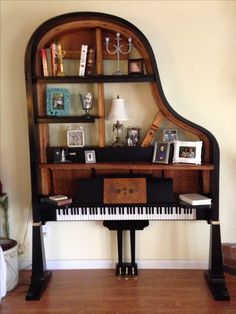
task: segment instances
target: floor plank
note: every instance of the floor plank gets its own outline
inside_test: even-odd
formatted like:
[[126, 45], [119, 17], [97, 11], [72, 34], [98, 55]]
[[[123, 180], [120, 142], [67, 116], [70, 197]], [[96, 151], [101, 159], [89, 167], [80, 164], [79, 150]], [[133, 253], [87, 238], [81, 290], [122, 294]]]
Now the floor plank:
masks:
[[177, 314], [236, 314], [236, 276], [226, 274], [226, 281], [231, 297], [231, 301], [215, 301], [212, 297], [204, 278], [202, 270], [139, 270], [139, 277], [127, 279], [116, 277], [113, 270], [55, 270], [53, 274], [48, 286], [43, 295], [40, 301], [25, 301], [25, 295], [28, 288], [31, 273], [27, 271], [20, 272], [20, 282], [16, 289], [8, 293], [6, 297], [2, 299], [0, 310], [1, 314], [17, 314], [59, 313], [74, 314], [143, 314], [168, 314], [172, 313]]

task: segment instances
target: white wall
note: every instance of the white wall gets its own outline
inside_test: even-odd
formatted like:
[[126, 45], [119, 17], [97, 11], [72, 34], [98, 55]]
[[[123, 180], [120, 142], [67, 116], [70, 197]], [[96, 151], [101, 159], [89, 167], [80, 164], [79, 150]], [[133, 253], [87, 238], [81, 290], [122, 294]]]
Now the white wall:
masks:
[[[1, 1], [1, 98], [0, 177], [5, 191], [9, 196], [9, 213], [11, 237], [22, 243], [26, 229], [27, 218], [30, 206], [30, 183], [26, 101], [24, 79], [24, 54], [27, 42], [35, 29], [44, 21], [59, 14], [76, 11], [98, 11], [116, 15], [128, 20], [142, 30], [149, 40], [154, 50], [164, 91], [169, 102], [178, 113], [212, 132], [219, 141], [221, 157], [220, 211], [222, 234], [222, 241], [227, 242], [236, 242], [236, 230], [235, 226], [236, 216], [235, 204], [236, 198], [236, 137], [234, 129], [236, 114], [236, 63], [235, 59], [236, 43], [236, 3], [232, 1], [89, 1], [47, 1]], [[207, 260], [208, 254], [209, 226], [204, 222], [154, 222], [144, 231], [137, 234], [137, 258], [143, 260], [171, 259], [176, 260]], [[47, 258], [51, 260], [68, 260], [72, 261], [116, 259], [116, 244], [115, 235], [102, 227], [102, 223], [94, 222], [51, 223], [49, 232], [45, 239]], [[31, 216], [26, 239], [26, 254], [20, 257], [22, 261], [27, 261], [31, 253]]]

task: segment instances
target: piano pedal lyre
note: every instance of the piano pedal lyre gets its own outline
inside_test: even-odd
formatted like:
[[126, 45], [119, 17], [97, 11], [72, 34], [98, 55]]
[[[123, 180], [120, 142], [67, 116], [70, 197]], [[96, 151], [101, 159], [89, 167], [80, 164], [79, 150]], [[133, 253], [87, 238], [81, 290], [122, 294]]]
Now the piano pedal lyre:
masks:
[[[136, 262], [135, 261], [135, 231], [138, 230], [142, 230], [149, 225], [149, 220], [127, 221], [123, 220], [125, 221], [104, 221], [103, 224], [106, 227], [110, 230], [115, 230], [117, 233], [118, 258], [118, 262], [116, 265], [116, 276], [120, 276], [120, 277], [124, 276], [125, 278], [130, 277], [136, 279], [138, 274], [138, 267]], [[129, 229], [130, 233], [130, 240], [131, 258], [131, 263], [123, 262], [123, 231], [124, 231]]]
[[116, 275], [119, 276], [133, 277], [138, 275], [138, 268], [137, 263], [132, 263], [122, 262], [121, 264], [117, 263], [116, 266]]

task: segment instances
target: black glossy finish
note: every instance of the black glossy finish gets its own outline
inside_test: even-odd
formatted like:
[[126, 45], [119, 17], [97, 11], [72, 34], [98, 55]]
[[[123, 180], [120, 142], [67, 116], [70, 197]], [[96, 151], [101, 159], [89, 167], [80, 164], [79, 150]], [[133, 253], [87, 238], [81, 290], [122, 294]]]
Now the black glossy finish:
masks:
[[[27, 296], [27, 300], [34, 300], [39, 298], [45, 288], [50, 277], [50, 273], [46, 270], [41, 228], [40, 224], [42, 220], [54, 220], [54, 212], [55, 208], [48, 208], [48, 211], [43, 212], [43, 207], [39, 203], [40, 180], [38, 168], [39, 161], [38, 122], [47, 122], [45, 121], [37, 120], [37, 110], [35, 104], [37, 101], [37, 91], [36, 84], [57, 83], [82, 83], [137, 82], [155, 82], [160, 98], [164, 105], [166, 110], [177, 119], [183, 123], [197, 129], [201, 132], [208, 138], [210, 145], [210, 163], [214, 165], [214, 170], [212, 174], [211, 186], [212, 206], [206, 217], [201, 213], [203, 219], [206, 218], [207, 222], [213, 222], [211, 229], [209, 261], [209, 269], [206, 278], [213, 295], [216, 300], [228, 300], [229, 296], [224, 280], [222, 258], [220, 232], [220, 226], [215, 224], [219, 219], [219, 149], [218, 144], [214, 136], [206, 129], [187, 120], [181, 116], [171, 107], [166, 98], [162, 88], [156, 63], [155, 57], [149, 42], [143, 33], [135, 26], [124, 19], [111, 15], [101, 13], [89, 12], [74, 12], [55, 17], [47, 21], [38, 27], [30, 39], [26, 50], [25, 59], [25, 69], [27, 100], [30, 151], [31, 184], [32, 194], [33, 222], [33, 250], [32, 275], [31, 284]], [[83, 78], [73, 77], [47, 78], [37, 77], [36, 70], [36, 58], [38, 54], [38, 45], [43, 36], [52, 29], [63, 24], [80, 20], [96, 20], [104, 22], [111, 22], [128, 29], [139, 38], [148, 53], [153, 71], [153, 74], [149, 75], [134, 76], [129, 75], [125, 76], [98, 76]], [[62, 118], [61, 122], [68, 121]]]

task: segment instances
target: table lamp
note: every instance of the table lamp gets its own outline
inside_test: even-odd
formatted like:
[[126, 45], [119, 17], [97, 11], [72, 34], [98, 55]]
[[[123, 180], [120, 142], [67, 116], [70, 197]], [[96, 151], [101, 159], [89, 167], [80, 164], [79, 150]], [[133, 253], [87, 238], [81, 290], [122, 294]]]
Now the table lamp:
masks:
[[118, 94], [117, 98], [113, 98], [112, 101], [111, 109], [107, 119], [116, 121], [117, 122], [113, 124], [113, 131], [116, 131], [116, 137], [115, 142], [111, 145], [116, 146], [124, 146], [124, 144], [121, 140], [122, 130], [123, 132], [123, 126], [121, 122], [120, 121], [130, 120], [129, 119], [126, 110], [125, 104], [125, 100], [121, 98], [120, 99]]

